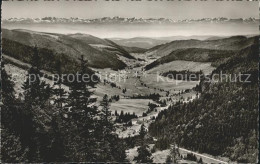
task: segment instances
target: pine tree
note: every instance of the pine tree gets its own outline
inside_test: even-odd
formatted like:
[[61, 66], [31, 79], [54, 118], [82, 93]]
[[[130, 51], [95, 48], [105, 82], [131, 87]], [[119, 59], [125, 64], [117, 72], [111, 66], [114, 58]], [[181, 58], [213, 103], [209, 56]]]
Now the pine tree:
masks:
[[62, 83], [63, 81], [62, 77], [61, 64], [60, 59], [57, 63], [57, 64], [56, 68], [58, 77], [57, 82], [54, 83], [54, 87], [56, 86], [58, 87], [54, 89], [54, 94], [56, 97], [54, 101], [54, 104], [60, 109], [58, 110], [63, 110], [63, 105], [66, 101], [66, 93], [62, 87]]
[[143, 143], [144, 139], [146, 132], [144, 124], [142, 124], [139, 132], [139, 135]]
[[123, 162], [127, 163], [128, 162], [126, 158], [126, 152], [125, 154], [126, 149], [126, 145], [125, 144], [123, 140], [122, 142], [122, 140], [117, 137], [119, 136], [116, 136], [112, 138], [111, 143], [112, 147], [111, 148], [111, 154], [114, 160], [113, 161], [121, 163]]
[[59, 122], [61, 123], [62, 121], [59, 116], [61, 115], [55, 115], [52, 117], [51, 124], [49, 132], [49, 135], [51, 138], [50, 148], [48, 156], [48, 161], [51, 162], [62, 162], [66, 161], [65, 152], [64, 140], [64, 136], [62, 132], [62, 130], [59, 124]]
[[43, 75], [40, 71], [41, 66], [40, 63], [40, 59], [38, 50], [35, 46], [33, 56], [31, 61], [32, 67], [28, 71], [27, 79], [26, 80], [22, 87], [24, 90], [24, 96], [23, 115], [21, 116], [22, 120], [21, 124], [21, 141], [23, 145], [28, 147], [29, 149], [28, 153], [28, 157], [27, 157], [30, 162], [35, 162], [44, 160], [42, 158], [46, 152], [44, 144], [46, 137], [44, 126], [44, 120], [40, 116], [44, 113], [43, 110], [47, 107], [47, 103], [52, 93], [52, 88], [48, 85], [41, 79]]
[[118, 116], [117, 110], [115, 110], [115, 116]]
[[[177, 134], [179, 133], [172, 133], [169, 137], [171, 138], [173, 146], [170, 151], [170, 155], [171, 159], [173, 162], [174, 163], [178, 163], [178, 160], [182, 159], [181, 158], [180, 152], [179, 151], [178, 144], [175, 142], [178, 140], [178, 136]], [[165, 131], [169, 131], [168, 129]]]
[[19, 111], [23, 112], [18, 108], [18, 102], [15, 98], [15, 95], [14, 84], [11, 80], [11, 78], [7, 73], [5, 69], [5, 62], [2, 58], [1, 65], [1, 153], [1, 158], [2, 162], [16, 163], [21, 162], [26, 162], [26, 157], [28, 149], [27, 149], [22, 145], [20, 137], [20, 128], [21, 130], [20, 123], [21, 115]]
[[80, 58], [81, 66], [80, 72], [73, 76], [79, 77], [73, 81], [70, 85], [70, 92], [68, 98], [68, 102], [66, 106], [70, 111], [68, 114], [70, 121], [70, 139], [69, 137], [70, 143], [71, 151], [74, 151], [71, 157], [75, 162], [75, 160], [82, 161], [87, 161], [91, 162], [96, 160], [96, 154], [94, 153], [97, 146], [94, 144], [96, 143], [94, 134], [96, 129], [96, 121], [95, 117], [97, 114], [97, 109], [90, 105], [96, 101], [96, 100], [90, 97], [94, 92], [89, 91], [88, 87], [87, 82], [83, 80], [83, 76], [87, 73], [86, 70], [87, 64], [85, 60], [84, 61], [83, 56]]
[[45, 84], [47, 83], [41, 79], [43, 76], [41, 72], [40, 71], [41, 67], [39, 53], [37, 47], [35, 47], [34, 50], [34, 52], [31, 63], [32, 63], [32, 67], [28, 70], [27, 78], [22, 88], [24, 89], [25, 104], [29, 106], [26, 107], [38, 106], [42, 108], [46, 105], [47, 100], [50, 98], [52, 91], [49, 85]]
[[14, 84], [11, 80], [10, 78], [11, 78], [7, 73], [5, 69], [5, 64], [4, 60], [2, 60], [1, 67], [1, 104], [1, 112], [2, 116], [1, 123], [6, 127], [10, 127], [8, 128], [13, 129], [16, 123], [14, 122], [15, 120], [15, 118], [14, 118], [16, 114], [15, 106], [14, 105], [16, 101], [15, 98]]
[[174, 163], [178, 163], [178, 161], [180, 158], [180, 154], [178, 149], [175, 145], [174, 143], [172, 150], [171, 148], [170, 155], [169, 154], [170, 157], [172, 162]]
[[102, 108], [100, 114], [100, 132], [101, 136], [100, 149], [101, 150], [100, 155], [98, 159], [99, 162], [125, 162], [126, 156], [125, 152], [125, 148], [126, 148], [123, 142], [119, 139], [117, 134], [115, 132], [114, 124], [112, 120], [111, 113], [109, 109], [109, 103], [108, 96], [104, 95], [103, 99], [100, 104]]
[[112, 122], [110, 121], [112, 120], [111, 115], [111, 111], [109, 109], [110, 104], [109, 103], [108, 96], [105, 94], [102, 101], [101, 101], [100, 105], [102, 108], [100, 115], [101, 117], [101, 122], [104, 127], [103, 127], [105, 131], [105, 135], [107, 135], [113, 132], [114, 131]]
[[198, 162], [199, 164], [203, 164], [203, 161], [201, 157], [200, 158]]
[[50, 148], [48, 157], [48, 161], [53, 162], [53, 161], [57, 162], [61, 162], [66, 160], [65, 151], [66, 147], [65, 146], [65, 140], [67, 133], [66, 135], [66, 130], [68, 130], [68, 128], [66, 125], [66, 120], [64, 120], [64, 115], [68, 112], [64, 110], [66, 108], [62, 105], [65, 104], [67, 100], [66, 96], [67, 92], [62, 88], [62, 84], [64, 79], [62, 79], [61, 63], [59, 59], [56, 66], [56, 72], [58, 76], [56, 80], [56, 82], [54, 82], [53, 91], [55, 96], [56, 96], [54, 100], [54, 109], [57, 109], [58, 113], [55, 112], [50, 123], [50, 126], [49, 135], [51, 138]]
[[135, 157], [134, 160], [138, 163], [152, 163], [153, 161], [152, 157], [151, 159], [152, 154], [151, 153], [148, 149], [148, 145], [141, 145], [137, 150], [138, 154], [139, 155]]
[[113, 160], [112, 155], [111, 144], [115, 144], [113, 143], [111, 143], [111, 139], [114, 137], [112, 133], [114, 130], [113, 125], [111, 121], [111, 112], [109, 109], [109, 103], [108, 96], [106, 95], [104, 95], [103, 99], [100, 104], [100, 105], [102, 108], [100, 114], [100, 125], [102, 130], [101, 133], [101, 150], [102, 148], [101, 156], [99, 159], [99, 161], [106, 162], [111, 161]]
[[11, 101], [12, 103], [15, 97], [14, 94], [15, 91], [14, 90], [14, 84], [11, 80], [10, 77], [11, 79], [10, 75], [8, 75], [5, 69], [5, 62], [2, 58], [1, 65], [1, 97], [2, 95], [1, 100], [4, 105], [7, 105], [12, 104]]
[[152, 163], [153, 161], [151, 152], [148, 150], [148, 146], [145, 142], [145, 135], [146, 133], [144, 124], [142, 124], [140, 129], [139, 134], [141, 142], [141, 146], [137, 149], [138, 155], [133, 159], [138, 163]]

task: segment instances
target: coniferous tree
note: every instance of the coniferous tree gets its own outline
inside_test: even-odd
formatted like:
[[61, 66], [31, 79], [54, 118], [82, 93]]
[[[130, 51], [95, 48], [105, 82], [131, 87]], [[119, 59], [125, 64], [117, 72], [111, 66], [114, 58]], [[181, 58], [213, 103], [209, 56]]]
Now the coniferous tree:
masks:
[[87, 72], [86, 71], [87, 64], [85, 60], [84, 61], [83, 56], [80, 58], [81, 66], [80, 70], [75, 76], [74, 80], [70, 84], [70, 92], [68, 98], [68, 102], [66, 106], [69, 110], [68, 114], [70, 121], [69, 137], [68, 137], [70, 149], [68, 152], [72, 160], [83, 161], [96, 161], [96, 156], [95, 151], [97, 147], [94, 134], [95, 134], [96, 119], [95, 117], [97, 114], [97, 110], [95, 107], [91, 106], [96, 100], [90, 97], [94, 93], [89, 90], [87, 82], [83, 77]]
[[8, 105], [12, 104], [11, 101], [12, 103], [15, 97], [14, 94], [14, 84], [11, 80], [10, 77], [11, 79], [10, 75], [8, 75], [5, 69], [5, 62], [2, 58], [1, 65], [1, 100], [3, 104], [4, 105]]
[[46, 145], [45, 145], [48, 140], [48, 137], [44, 128], [44, 122], [47, 120], [43, 120], [41, 116], [42, 116], [44, 109], [49, 106], [47, 103], [52, 93], [51, 87], [45, 83], [42, 79], [42, 74], [40, 71], [41, 66], [39, 54], [38, 50], [35, 46], [33, 56], [31, 61], [32, 67], [28, 71], [27, 79], [26, 80], [22, 87], [24, 90], [24, 102], [23, 109], [24, 111], [22, 117], [21, 115], [22, 120], [21, 124], [21, 141], [23, 145], [28, 147], [28, 160], [31, 162], [44, 161], [43, 157], [47, 157], [46, 153], [47, 153]]
[[50, 127], [49, 134], [51, 138], [50, 147], [48, 158], [48, 161], [51, 162], [63, 162], [67, 160], [65, 156], [65, 149], [64, 140], [64, 136], [62, 132], [62, 130], [59, 124], [63, 122], [62, 121], [60, 117], [60, 115], [54, 115], [52, 118]]
[[18, 103], [16, 99], [15, 98], [14, 84], [11, 80], [11, 78], [7, 73], [5, 69], [5, 63], [3, 59], [2, 58], [1, 65], [1, 153], [1, 158], [2, 162], [16, 163], [21, 162], [26, 162], [26, 157], [28, 150], [29, 149], [24, 148], [21, 142], [20, 135], [20, 123], [21, 115], [19, 111], [20, 111], [17, 104]]
[[114, 160], [112, 161], [119, 162], [128, 162], [126, 158], [126, 152], [125, 154], [126, 148], [125, 142], [119, 139], [117, 135], [113, 137], [111, 141], [110, 141], [112, 146], [111, 149], [111, 154]]
[[37, 106], [42, 108], [46, 105], [47, 99], [48, 101], [51, 95], [51, 91], [52, 91], [49, 85], [47, 85], [45, 81], [42, 80], [43, 76], [44, 75], [40, 72], [41, 66], [39, 54], [37, 47], [34, 48], [34, 53], [31, 61], [32, 65], [32, 66], [28, 71], [27, 78], [22, 88], [24, 89], [24, 94], [25, 104], [29, 106], [27, 107]]
[[100, 115], [100, 123], [102, 131], [101, 132], [102, 139], [101, 140], [101, 149], [102, 149], [100, 161], [105, 162], [111, 161], [113, 160], [112, 157], [111, 147], [113, 143], [111, 143], [111, 139], [114, 137], [112, 133], [114, 130], [113, 123], [112, 125], [111, 118], [111, 112], [109, 109], [109, 103], [108, 96], [106, 95], [104, 95], [103, 99], [100, 104], [101, 108], [102, 107]]
[[56, 68], [58, 77], [57, 78], [56, 82], [54, 83], [54, 87], [57, 86], [54, 90], [54, 93], [56, 97], [54, 101], [54, 104], [57, 105], [57, 106], [59, 110], [63, 110], [63, 105], [66, 101], [66, 93], [62, 87], [62, 83], [63, 81], [62, 77], [61, 64], [60, 59], [57, 63], [57, 64]]
[[109, 100], [107, 95], [104, 95], [103, 99], [100, 104], [102, 108], [100, 114], [100, 126], [101, 134], [100, 132], [101, 140], [100, 148], [101, 150], [100, 155], [98, 161], [103, 162], [125, 162], [126, 157], [125, 150], [125, 146], [123, 142], [119, 139], [117, 133], [116, 135], [115, 130], [111, 115], [111, 111], [109, 109]]
[[50, 149], [49, 158], [48, 158], [50, 162], [61, 162], [66, 160], [65, 151], [66, 148], [65, 145], [66, 130], [68, 130], [66, 123], [65, 117], [64, 117], [67, 112], [66, 110], [65, 112], [65, 104], [67, 100], [66, 94], [67, 94], [62, 86], [63, 80], [64, 80], [62, 74], [61, 67], [61, 63], [59, 59], [56, 66], [57, 75], [58, 75], [53, 87], [54, 96], [56, 96], [54, 100], [54, 104], [53, 108], [58, 110], [56, 111], [52, 117], [50, 124], [49, 136], [51, 137]]
[[137, 149], [138, 155], [133, 159], [138, 163], [152, 163], [153, 161], [151, 152], [148, 150], [148, 146], [145, 142], [145, 137], [146, 133], [144, 124], [142, 124], [139, 132], [140, 139], [140, 143], [142, 145]]
[[111, 119], [112, 121], [111, 115], [111, 111], [109, 109], [110, 104], [109, 103], [108, 96], [106, 95], [104, 95], [103, 99], [100, 104], [101, 108], [102, 106], [101, 115], [101, 124], [102, 124], [105, 131], [104, 132], [105, 135], [107, 135], [113, 132], [114, 131], [112, 122]]
[[199, 164], [203, 164], [203, 161], [201, 157], [200, 158], [198, 162]]
[[142, 124], [140, 129], [139, 134], [140, 137], [142, 142], [144, 141], [144, 138], [146, 134], [146, 132], [144, 124]]
[[178, 148], [174, 145], [176, 144], [174, 144], [170, 152], [169, 158], [171, 158], [171, 161], [174, 163], [178, 163], [178, 161], [180, 158], [180, 154]]
[[15, 119], [14, 117], [16, 113], [15, 112], [15, 107], [14, 105], [16, 100], [15, 99], [14, 83], [12, 82], [10, 78], [11, 78], [7, 73], [5, 69], [5, 64], [3, 60], [2, 59], [1, 68], [1, 107], [1, 112], [2, 116], [1, 123], [6, 127], [10, 127], [8, 128], [12, 129], [15, 123], [12, 122], [16, 120]]

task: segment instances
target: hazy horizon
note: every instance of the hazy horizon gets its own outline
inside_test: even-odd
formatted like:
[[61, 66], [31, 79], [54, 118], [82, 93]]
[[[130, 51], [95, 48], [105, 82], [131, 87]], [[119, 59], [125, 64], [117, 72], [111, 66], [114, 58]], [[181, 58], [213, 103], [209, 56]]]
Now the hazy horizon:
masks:
[[2, 28], [11, 29], [24, 29], [33, 31], [53, 33], [68, 34], [80, 33], [92, 35], [101, 38], [124, 38], [147, 37], [151, 38], [160, 37], [183, 36], [209, 36], [223, 36], [246, 35], [258, 35], [259, 33], [258, 28], [260, 23], [257, 22], [253, 23], [183, 23], [177, 24], [163, 25], [145, 24], [141, 25], [107, 24], [102, 25], [86, 24], [31, 24], [22, 24], [14, 23], [2, 24]]

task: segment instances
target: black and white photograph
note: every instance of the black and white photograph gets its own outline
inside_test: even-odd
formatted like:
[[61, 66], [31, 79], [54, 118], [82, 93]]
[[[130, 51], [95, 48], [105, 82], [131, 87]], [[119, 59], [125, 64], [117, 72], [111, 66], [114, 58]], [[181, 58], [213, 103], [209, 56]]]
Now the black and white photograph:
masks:
[[0, 155], [1, 163], [67, 163], [71, 162], [98, 163], [164, 163], [169, 164], [196, 163], [201, 164], [258, 163], [259, 109], [259, 1], [241, 1], [215, 0], [204, 1], [144, 0], [92, 0], [85, 1], [75, 0], [29, 0], [2, 1], [1, 28], [1, 93], [0, 97], [1, 117], [1, 151]]

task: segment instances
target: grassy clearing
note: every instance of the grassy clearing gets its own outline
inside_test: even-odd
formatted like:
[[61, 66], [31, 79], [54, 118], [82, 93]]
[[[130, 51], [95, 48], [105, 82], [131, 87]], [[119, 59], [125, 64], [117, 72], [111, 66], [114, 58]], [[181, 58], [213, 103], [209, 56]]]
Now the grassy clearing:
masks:
[[121, 111], [128, 112], [130, 112], [132, 115], [133, 111], [137, 116], [142, 116], [142, 113], [146, 111], [148, 108], [148, 103], [151, 102], [152, 102], [152, 100], [146, 99], [120, 99], [119, 101], [111, 104], [111, 108], [110, 108], [113, 113], [116, 109], [119, 114], [120, 114]]
[[154, 73], [159, 72], [161, 73], [175, 70], [176, 71], [189, 70], [195, 72], [202, 70], [205, 74], [208, 74], [212, 72], [215, 68], [211, 66], [211, 63], [209, 62], [199, 62], [187, 61], [178, 60], [174, 61], [171, 61], [173, 62], [163, 64], [156, 67], [148, 71], [150, 73]]

